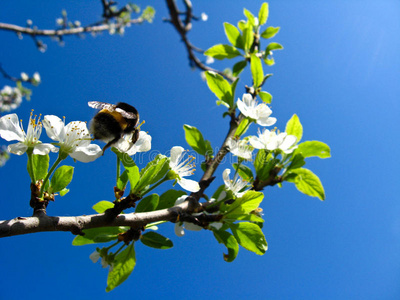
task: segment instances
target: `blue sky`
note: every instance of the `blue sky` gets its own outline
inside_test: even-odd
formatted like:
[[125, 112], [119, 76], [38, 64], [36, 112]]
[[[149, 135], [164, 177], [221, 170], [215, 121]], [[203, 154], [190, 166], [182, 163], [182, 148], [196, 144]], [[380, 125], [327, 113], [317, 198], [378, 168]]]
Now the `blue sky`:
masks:
[[[272, 111], [278, 121], [276, 126], [282, 130], [293, 113], [299, 114], [304, 130], [303, 140], [320, 140], [330, 145], [333, 157], [325, 160], [309, 159], [306, 166], [319, 176], [325, 186], [326, 200], [322, 202], [299, 193], [291, 184], [266, 189], [262, 206], [266, 222], [263, 230], [270, 248], [260, 257], [241, 248], [234, 263], [225, 263], [222, 258], [223, 247], [216, 242], [209, 231], [189, 232], [182, 238], [175, 237], [172, 223], [163, 227], [160, 232], [174, 240], [174, 249], [156, 250], [140, 245], [136, 248], [137, 264], [130, 278], [113, 292], [105, 294], [107, 272], [88, 258], [95, 246], [73, 247], [71, 233], [44, 233], [1, 239], [0, 256], [2, 270], [0, 299], [14, 299], [30, 296], [33, 300], [54, 294], [60, 299], [101, 299], [126, 296], [147, 299], [205, 298], [222, 299], [400, 299], [400, 212], [398, 176], [399, 156], [398, 128], [400, 87], [397, 80], [400, 74], [400, 3], [396, 1], [271, 1], [268, 25], [282, 27], [274, 41], [281, 43], [286, 49], [275, 53], [276, 65], [267, 70], [275, 75], [267, 81], [266, 90], [273, 95]], [[0, 32], [3, 47], [0, 56], [1, 65], [11, 74], [40, 72], [43, 83], [33, 90], [32, 101], [23, 103], [16, 113], [26, 121], [32, 108], [38, 113], [66, 116], [67, 121], [89, 120], [95, 112], [87, 106], [87, 101], [128, 102], [135, 106], [146, 121], [143, 127], [153, 138], [152, 148], [164, 153], [177, 144], [187, 147], [182, 126], [188, 124], [198, 127], [213, 145], [220, 146], [228, 127], [227, 120], [220, 117], [224, 109], [215, 106], [215, 97], [200, 78], [199, 72], [190, 70], [184, 47], [172, 26], [161, 21], [167, 14], [165, 3], [153, 2], [157, 12], [154, 23], [128, 28], [124, 37], [104, 34], [95, 38], [88, 36], [84, 39], [67, 38], [64, 48], [49, 40], [47, 53], [39, 53], [30, 38], [19, 39], [12, 33]], [[76, 167], [70, 194], [49, 205], [48, 214], [68, 216], [93, 213], [91, 206], [101, 200], [112, 200], [115, 171], [115, 159], [110, 151], [92, 164], [66, 162]], [[63, 8], [71, 19], [92, 22], [101, 14], [100, 1], [45, 1], [41, 3], [26, 1], [3, 1], [0, 22], [24, 25], [28, 18], [42, 28], [52, 27]], [[238, 23], [244, 6], [256, 14], [263, 1], [194, 1], [194, 14], [208, 13], [209, 21], [195, 23], [189, 37], [193, 44], [204, 49], [225, 40], [222, 22]], [[0, 170], [2, 199], [1, 220], [29, 215], [29, 178], [26, 172], [26, 157], [14, 157]], [[237, 89], [242, 94], [245, 84], [251, 84], [249, 73], [245, 73]], [[215, 68], [222, 69], [231, 65], [224, 61], [213, 64]], [[218, 180], [211, 188], [221, 185], [222, 168], [217, 172]], [[0, 87], [9, 83], [0, 78]], [[201, 177], [199, 169], [194, 178]], [[139, 1], [143, 8], [147, 1]]]

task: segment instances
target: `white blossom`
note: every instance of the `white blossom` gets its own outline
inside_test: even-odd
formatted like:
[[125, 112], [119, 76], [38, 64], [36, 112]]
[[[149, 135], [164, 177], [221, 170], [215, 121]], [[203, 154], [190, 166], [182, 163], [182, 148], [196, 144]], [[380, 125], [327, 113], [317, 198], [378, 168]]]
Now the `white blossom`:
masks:
[[125, 135], [112, 146], [116, 147], [120, 152], [124, 152], [126, 153], [130, 156], [132, 156], [138, 152], [146, 152], [150, 150], [151, 148], [151, 143], [152, 137], [144, 131], [140, 131], [138, 140], [133, 144], [132, 142], [132, 138], [134, 133], [132, 133]]
[[225, 185], [228, 190], [232, 191], [235, 196], [239, 198], [243, 196], [244, 195], [246, 191], [240, 192], [247, 186], [248, 182], [244, 181], [240, 176], [236, 174], [233, 179], [232, 181], [229, 176], [231, 171], [230, 169], [225, 169], [223, 173], [223, 178]]
[[194, 159], [194, 157], [190, 156], [184, 160], [185, 154], [184, 147], [176, 146], [171, 149], [171, 154], [170, 161], [169, 165], [171, 169], [177, 176], [176, 180], [179, 185], [183, 188], [191, 192], [195, 192], [199, 191], [200, 187], [197, 181], [183, 178], [188, 176], [193, 175], [194, 169], [194, 164], [190, 164]]
[[39, 73], [37, 72], [36, 71], [33, 75], [33, 80], [34, 84], [39, 84], [41, 82], [41, 78]]
[[243, 94], [242, 100], [238, 99], [237, 105], [242, 114], [247, 117], [251, 119], [261, 126], [270, 126], [276, 123], [276, 118], [269, 116], [272, 114], [272, 110], [264, 103], [258, 104], [256, 100], [249, 94], [245, 93], [247, 94]]
[[208, 19], [208, 15], [207, 14], [203, 12], [202, 14], [201, 12], [201, 20], [203, 21], [207, 21]]
[[[199, 231], [204, 228], [202, 228], [202, 227], [189, 222], [178, 222], [176, 223], [175, 224], [174, 231], [177, 236], [182, 237], [185, 233], [184, 234], [184, 229], [190, 230], [193, 231]], [[189, 195], [184, 195], [180, 197], [175, 201], [175, 206], [184, 202], [188, 196]]]
[[77, 121], [73, 121], [65, 125], [65, 122], [58, 117], [53, 115], [46, 115], [43, 120], [43, 124], [46, 130], [48, 137], [57, 142], [61, 152], [71, 156], [72, 158], [82, 162], [89, 162], [93, 161], [102, 155], [102, 150], [98, 145], [90, 144], [91, 138], [85, 122]]
[[20, 106], [20, 105], [22, 101], [22, 95], [19, 89], [15, 87], [13, 88], [7, 85], [3, 87], [3, 88], [0, 92], [0, 112], [9, 111], [13, 110]]
[[11, 114], [3, 116], [0, 120], [0, 135], [4, 140], [10, 141], [17, 140], [19, 143], [8, 145], [8, 151], [14, 154], [21, 155], [29, 149], [33, 149], [33, 154], [46, 155], [51, 151], [56, 152], [59, 150], [56, 147], [50, 144], [44, 144], [39, 140], [42, 130], [42, 123], [40, 122], [40, 118], [33, 117], [33, 112], [32, 112], [29, 120], [27, 132], [24, 131], [22, 127], [22, 122], [23, 121], [19, 122], [17, 114]]
[[109, 265], [104, 256], [103, 258], [100, 253], [96, 249], [89, 257], [92, 261], [93, 263], [97, 263], [100, 258], [101, 258], [101, 264], [103, 268], [105, 268]]
[[254, 136], [250, 137], [249, 141], [252, 146], [257, 149], [264, 149], [272, 151], [278, 149], [282, 150], [286, 154], [292, 153], [296, 147], [292, 147], [295, 145], [297, 139], [294, 135], [289, 135], [285, 132], [277, 134], [276, 131], [270, 131], [265, 128], [262, 132], [258, 131], [258, 137]]
[[29, 75], [28, 77], [27, 73], [23, 72], [21, 74], [21, 79], [24, 81], [28, 81], [29, 79]]
[[231, 138], [227, 141], [227, 145], [228, 147], [230, 152], [234, 155], [249, 161], [252, 160], [252, 152], [253, 150], [251, 146], [249, 146], [247, 141], [245, 140], [238, 140]]
[[214, 58], [210, 56], [207, 56], [206, 60], [206, 64], [211, 64], [215, 62]]

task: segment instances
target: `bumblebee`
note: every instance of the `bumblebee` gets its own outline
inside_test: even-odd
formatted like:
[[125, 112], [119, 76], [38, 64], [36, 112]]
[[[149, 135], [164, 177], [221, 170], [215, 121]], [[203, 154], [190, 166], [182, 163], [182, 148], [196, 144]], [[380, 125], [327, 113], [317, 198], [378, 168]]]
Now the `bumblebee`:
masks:
[[138, 139], [140, 129], [135, 126], [139, 123], [139, 113], [134, 107], [124, 102], [120, 102], [115, 105], [103, 102], [92, 101], [87, 104], [93, 108], [100, 110], [93, 118], [90, 124], [90, 131], [96, 139], [102, 140], [107, 143], [103, 148], [103, 152], [126, 134], [132, 133], [132, 141], [133, 145]]

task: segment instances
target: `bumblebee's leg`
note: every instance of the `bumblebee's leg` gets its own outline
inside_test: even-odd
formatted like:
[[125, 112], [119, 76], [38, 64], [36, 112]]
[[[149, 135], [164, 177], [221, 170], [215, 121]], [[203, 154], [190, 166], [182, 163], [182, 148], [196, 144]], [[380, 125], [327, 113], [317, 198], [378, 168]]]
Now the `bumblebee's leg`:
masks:
[[115, 138], [109, 142], [104, 146], [102, 150], [103, 152], [102, 156], [103, 155], [104, 155], [105, 150], [110, 147], [110, 146], [116, 142], [121, 138], [119, 137], [117, 137]]

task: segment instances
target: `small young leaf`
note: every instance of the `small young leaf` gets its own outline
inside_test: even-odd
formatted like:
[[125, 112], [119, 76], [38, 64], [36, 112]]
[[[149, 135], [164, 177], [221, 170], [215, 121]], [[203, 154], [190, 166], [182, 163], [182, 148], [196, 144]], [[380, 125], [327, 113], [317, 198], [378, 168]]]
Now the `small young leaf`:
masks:
[[172, 207], [173, 206], [174, 206], [176, 200], [180, 197], [187, 194], [185, 193], [187, 192], [176, 190], [172, 190], [172, 189], [163, 193], [159, 198], [159, 204], [158, 202], [157, 210], [159, 210]]
[[297, 153], [292, 156], [291, 162], [287, 170], [290, 170], [300, 168], [305, 165], [305, 161], [303, 155], [299, 153]]
[[263, 255], [266, 251], [268, 247], [265, 237], [259, 226], [253, 223], [245, 222], [234, 224], [230, 224], [229, 226], [231, 229], [233, 234], [240, 245], [246, 249], [255, 253], [259, 255]]
[[298, 145], [298, 147], [295, 151], [295, 153], [300, 153], [305, 157], [309, 157], [316, 156], [320, 158], [327, 158], [331, 157], [330, 152], [330, 147], [326, 144], [322, 142], [318, 141], [307, 141]]
[[244, 11], [243, 11], [245, 16], [246, 16], [250, 24], [254, 27], [256, 25], [255, 22], [255, 18], [253, 14], [248, 10], [245, 8], [244, 7]]
[[56, 193], [64, 189], [71, 182], [73, 175], [74, 168], [71, 166], [60, 166], [54, 173], [54, 174], [51, 179], [49, 191], [51, 193]]
[[[118, 157], [123, 165], [125, 169], [125, 170], [117, 181], [117, 187], [121, 190], [123, 190], [127, 184], [125, 180], [126, 180], [126, 176], [130, 183], [131, 191], [133, 191], [140, 178], [139, 173], [139, 169], [136, 165], [132, 158], [127, 154], [121, 152], [117, 149], [113, 147], [112, 150]], [[118, 187], [121, 186], [122, 188]]]
[[253, 81], [253, 82], [255, 89], [259, 87], [262, 83], [264, 78], [264, 75], [262, 66], [260, 58], [259, 59], [256, 55], [252, 54], [251, 57], [250, 65]]
[[75, 237], [71, 245], [78, 246], [97, 243], [104, 243], [109, 242], [118, 238], [118, 234], [124, 231], [119, 227], [102, 227], [100, 228], [87, 229], [83, 230], [84, 234], [83, 236], [79, 235]]
[[254, 36], [253, 27], [249, 24], [248, 23], [244, 29], [243, 28], [243, 33], [244, 49], [247, 53], [249, 51], [252, 45], [254, 40]]
[[251, 122], [248, 118], [244, 118], [240, 123], [235, 133], [235, 137], [239, 137], [245, 133], [249, 127], [249, 125]]
[[170, 239], [163, 236], [155, 232], [147, 232], [141, 236], [140, 241], [146, 246], [158, 249], [169, 249], [173, 247], [173, 243]]
[[260, 97], [262, 101], [268, 104], [270, 104], [272, 101], [272, 95], [270, 93], [263, 91], [262, 90], [259, 94]]
[[46, 176], [48, 171], [49, 165], [49, 156], [48, 154], [46, 155], [32, 155], [33, 163], [33, 169], [36, 181], [37, 180], [44, 179]]
[[295, 178], [291, 177], [290, 179], [286, 177], [285, 178], [286, 181], [293, 182], [298, 190], [303, 193], [310, 196], [317, 197], [321, 200], [325, 200], [325, 194], [324, 189], [320, 180], [317, 175], [316, 175], [311, 171], [307, 169], [303, 168], [298, 169], [290, 170], [289, 175], [296, 174]]
[[248, 214], [252, 211], [258, 208], [260, 203], [262, 202], [264, 196], [262, 192], [252, 191], [250, 190], [245, 193], [242, 197], [237, 199], [230, 205], [229, 204], [228, 210], [225, 215], [226, 218], [229, 218], [230, 215], [237, 215]]
[[266, 23], [268, 18], [269, 12], [269, 10], [268, 3], [264, 2], [261, 6], [261, 7], [259, 11], [258, 17], [259, 21], [259, 25], [262, 25]]
[[201, 155], [206, 155], [207, 147], [205, 141], [201, 132], [195, 127], [188, 125], [184, 125], [185, 137], [186, 141], [192, 148], [195, 151]]
[[229, 45], [219, 44], [210, 48], [204, 52], [204, 55], [214, 57], [215, 59], [222, 60], [226, 58], [229, 59], [236, 57], [241, 55], [241, 54], [238, 49]]
[[282, 48], [284, 47], [280, 44], [275, 42], [271, 42], [273, 43], [270, 43], [267, 47], [265, 51], [267, 53], [269, 53], [269, 51], [278, 50], [284, 49]]
[[303, 129], [299, 119], [297, 115], [295, 113], [287, 123], [286, 126], [285, 131], [288, 135], [292, 135], [296, 136], [297, 140], [297, 144], [301, 139], [303, 134]]
[[275, 62], [274, 58], [270, 57], [272, 58], [266, 58], [264, 59], [264, 63], [268, 65], [269, 66], [271, 66], [275, 64]]
[[245, 60], [243, 60], [238, 62], [233, 66], [232, 71], [232, 75], [235, 77], [237, 77], [243, 70], [247, 65], [247, 61]]
[[66, 188], [62, 189], [59, 193], [60, 196], [62, 197], [66, 195], [70, 190]]
[[239, 246], [237, 241], [233, 235], [232, 235], [228, 232], [223, 230], [219, 230], [213, 229], [213, 233], [215, 237], [219, 243], [223, 243], [226, 247], [228, 251], [228, 254], [223, 253], [223, 257], [226, 262], [232, 262], [237, 256], [239, 250]]
[[142, 199], [138, 204], [135, 210], [136, 213], [141, 212], [145, 212], [154, 211], [158, 205], [159, 201], [159, 196], [156, 194], [152, 194]]
[[266, 30], [261, 33], [261, 37], [267, 39], [269, 39], [273, 37], [279, 32], [280, 28], [281, 27], [271, 27], [273, 26], [266, 28]]
[[226, 80], [220, 75], [210, 71], [205, 72], [205, 73], [207, 84], [210, 90], [214, 93], [216, 97], [226, 103], [229, 107], [233, 107], [233, 103], [232, 92], [231, 87], [228, 81]]
[[139, 181], [131, 192], [136, 193], [140, 192], [148, 186], [155, 183], [163, 177], [165, 176], [169, 168], [168, 163], [169, 159], [164, 155], [158, 154], [153, 161], [151, 161], [147, 164], [145, 168], [141, 170], [140, 175], [140, 179]]
[[119, 190], [124, 190], [128, 182], [128, 172], [127, 170], [123, 170], [125, 171], [119, 176], [117, 180], [117, 184], [116, 185]]
[[254, 176], [251, 169], [248, 167], [242, 164], [240, 164], [234, 163], [233, 166], [234, 168], [238, 173], [242, 179], [246, 181], [251, 182], [254, 180]]
[[129, 276], [133, 270], [136, 264], [136, 260], [134, 246], [134, 242], [116, 256], [114, 261], [113, 266], [110, 270], [108, 275], [107, 282], [106, 293], [112, 290], [126, 280]]
[[104, 213], [106, 210], [114, 207], [114, 203], [113, 203], [109, 201], [103, 200], [104, 201], [100, 201], [91, 207], [98, 213]]
[[243, 49], [244, 47], [242, 37], [238, 29], [233, 25], [229, 23], [225, 22], [224, 25], [225, 33], [228, 39], [233, 46], [239, 48], [239, 49]]

